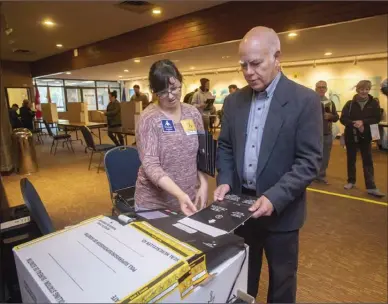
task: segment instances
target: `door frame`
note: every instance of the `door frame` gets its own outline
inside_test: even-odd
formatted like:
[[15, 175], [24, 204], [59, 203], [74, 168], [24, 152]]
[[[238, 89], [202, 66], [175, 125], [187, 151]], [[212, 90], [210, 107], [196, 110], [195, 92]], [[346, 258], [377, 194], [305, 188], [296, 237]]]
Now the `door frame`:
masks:
[[6, 86], [8, 87], [4, 87], [5, 93], [5, 98], [7, 102], [9, 109], [11, 106], [11, 105], [9, 101], [9, 97], [7, 89], [8, 91], [9, 87], [11, 89], [27, 89], [28, 100], [30, 100], [30, 102], [33, 102], [31, 92], [31, 88], [29, 87], [13, 86]]

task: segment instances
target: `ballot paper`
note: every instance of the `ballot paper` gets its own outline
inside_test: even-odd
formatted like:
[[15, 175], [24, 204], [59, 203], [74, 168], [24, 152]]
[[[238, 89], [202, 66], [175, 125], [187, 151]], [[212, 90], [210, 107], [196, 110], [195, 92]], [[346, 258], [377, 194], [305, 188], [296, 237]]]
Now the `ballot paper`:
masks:
[[14, 248], [15, 258], [23, 302], [78, 303], [111, 303], [122, 301], [126, 303], [137, 302], [155, 302], [160, 300], [178, 286], [178, 280], [190, 270], [187, 260], [199, 253], [196, 249], [186, 244], [177, 241], [144, 222], [137, 222], [124, 226], [109, 218], [102, 216], [82, 223], [65, 230], [54, 233]]
[[247, 196], [227, 195], [223, 201], [214, 202], [209, 206], [192, 215], [179, 220], [179, 222], [191, 228], [212, 236], [215, 237], [232, 232], [246, 221], [252, 216], [252, 212], [248, 210], [252, 204], [256, 201], [256, 198]]
[[374, 124], [370, 125], [370, 127], [372, 140], [380, 140], [380, 133], [378, 124]]

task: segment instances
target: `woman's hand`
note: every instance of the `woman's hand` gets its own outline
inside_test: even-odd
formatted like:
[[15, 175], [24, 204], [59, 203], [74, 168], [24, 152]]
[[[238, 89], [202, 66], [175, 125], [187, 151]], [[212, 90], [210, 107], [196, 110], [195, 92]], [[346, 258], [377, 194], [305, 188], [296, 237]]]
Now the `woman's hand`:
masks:
[[198, 190], [196, 196], [195, 201], [194, 203], [198, 210], [200, 210], [206, 207], [207, 202], [208, 198], [208, 188], [207, 183], [202, 183]]
[[196, 206], [194, 205], [189, 196], [185, 193], [184, 193], [178, 197], [178, 199], [180, 206], [182, 212], [187, 216], [194, 214], [197, 210]]

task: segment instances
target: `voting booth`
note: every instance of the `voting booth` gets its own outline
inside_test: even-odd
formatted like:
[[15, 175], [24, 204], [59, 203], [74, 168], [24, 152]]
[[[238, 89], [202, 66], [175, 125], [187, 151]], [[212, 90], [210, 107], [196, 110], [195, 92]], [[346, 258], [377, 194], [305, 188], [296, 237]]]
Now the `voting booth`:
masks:
[[181, 223], [182, 217], [169, 216], [169, 212], [152, 211], [128, 223], [119, 222], [118, 218], [101, 216], [84, 221], [77, 225], [42, 237], [13, 248], [23, 303], [112, 303], [116, 302], [131, 303], [153, 303], [157, 302], [170, 303], [226, 303], [231, 296], [236, 294], [238, 290], [247, 291], [247, 271], [248, 249], [241, 238], [232, 234], [224, 234], [216, 238]]

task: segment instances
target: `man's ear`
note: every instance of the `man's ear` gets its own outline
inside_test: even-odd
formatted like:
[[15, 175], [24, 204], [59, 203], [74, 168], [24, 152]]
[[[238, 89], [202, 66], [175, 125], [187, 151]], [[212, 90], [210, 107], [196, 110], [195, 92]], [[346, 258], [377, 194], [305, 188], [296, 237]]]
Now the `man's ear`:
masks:
[[279, 49], [274, 55], [275, 59], [275, 66], [278, 68], [280, 68], [280, 63], [281, 53]]

